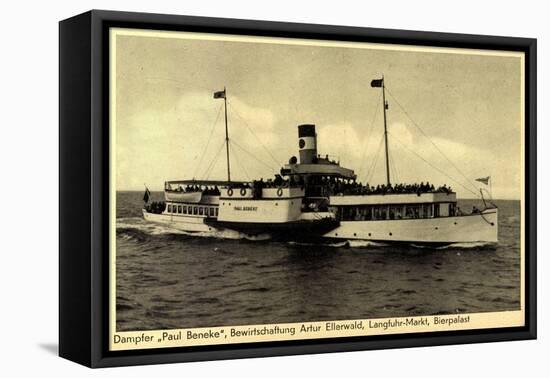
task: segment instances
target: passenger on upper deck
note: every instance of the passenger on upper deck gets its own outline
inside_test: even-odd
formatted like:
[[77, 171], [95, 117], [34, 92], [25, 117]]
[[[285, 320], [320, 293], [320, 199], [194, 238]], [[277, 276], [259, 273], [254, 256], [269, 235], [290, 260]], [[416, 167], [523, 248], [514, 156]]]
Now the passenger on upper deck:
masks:
[[335, 180], [329, 177], [328, 181], [322, 180], [322, 182], [327, 182], [327, 183], [333, 194], [348, 195], [393, 194], [415, 194], [420, 195], [423, 193], [453, 193], [452, 188], [445, 185], [441, 186], [436, 189], [433, 184], [421, 182], [420, 184], [404, 184], [400, 183], [391, 185], [382, 184], [375, 187], [368, 184], [368, 183], [364, 185], [353, 180], [349, 181]]
[[165, 210], [166, 206], [165, 202], [152, 202], [152, 203], [146, 206], [145, 209], [150, 213], [160, 214]]

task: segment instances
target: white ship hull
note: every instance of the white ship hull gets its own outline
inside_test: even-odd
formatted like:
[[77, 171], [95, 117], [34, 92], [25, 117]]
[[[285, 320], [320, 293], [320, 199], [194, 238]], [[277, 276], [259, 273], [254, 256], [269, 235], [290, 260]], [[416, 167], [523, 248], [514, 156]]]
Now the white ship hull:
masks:
[[192, 216], [175, 214], [168, 214], [164, 213], [158, 214], [154, 213], [150, 213], [144, 210], [142, 211], [145, 220], [157, 223], [165, 224], [172, 228], [188, 232], [213, 232], [217, 230], [203, 222], [205, 217]]
[[339, 227], [324, 235], [324, 237], [343, 239], [352, 239], [389, 242], [432, 244], [470, 243], [475, 242], [498, 243], [498, 208], [485, 210], [481, 213], [459, 216], [416, 219], [384, 220], [368, 221], [341, 221]]
[[[476, 242], [493, 243], [498, 243], [498, 209], [488, 209], [480, 213], [461, 216], [420, 219], [383, 220], [369, 221], [341, 221], [339, 226], [333, 230], [323, 235], [324, 238], [389, 242], [429, 244], [443, 244]], [[166, 214], [155, 214], [143, 211], [144, 218], [149, 221], [165, 224], [176, 229], [188, 232], [216, 233], [222, 230], [205, 223], [206, 217]]]

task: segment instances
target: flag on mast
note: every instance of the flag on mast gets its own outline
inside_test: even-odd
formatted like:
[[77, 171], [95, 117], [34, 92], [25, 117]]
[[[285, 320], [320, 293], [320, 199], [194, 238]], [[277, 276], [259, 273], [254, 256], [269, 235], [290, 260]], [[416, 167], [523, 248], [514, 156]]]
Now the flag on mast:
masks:
[[214, 92], [213, 98], [215, 99], [224, 98], [226, 97], [225, 89], [222, 91], [220, 91]]
[[383, 80], [385, 79], [381, 78], [383, 79], [376, 79], [371, 81], [371, 87], [382, 87], [383, 85]]
[[490, 176], [485, 177], [479, 178], [478, 178], [474, 181], [480, 182], [486, 185], [488, 185], [489, 184]]
[[148, 188], [146, 186], [145, 191], [143, 198], [144, 203], [148, 203], [149, 199], [151, 194]]

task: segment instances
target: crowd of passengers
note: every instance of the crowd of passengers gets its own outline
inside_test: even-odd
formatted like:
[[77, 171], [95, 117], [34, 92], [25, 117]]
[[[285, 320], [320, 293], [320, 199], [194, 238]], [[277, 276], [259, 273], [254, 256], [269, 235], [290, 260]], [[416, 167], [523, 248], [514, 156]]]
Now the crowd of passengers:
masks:
[[220, 195], [220, 191], [217, 185], [213, 187], [198, 185], [188, 185], [184, 187], [180, 185], [173, 191], [180, 192], [201, 192], [205, 195]]
[[369, 185], [368, 183], [364, 185], [355, 181], [348, 182], [338, 181], [335, 183], [331, 183], [329, 179], [329, 186], [334, 193], [345, 195], [360, 195], [379, 194], [383, 195], [388, 194], [415, 194], [419, 195], [423, 193], [444, 193], [448, 194], [453, 193], [452, 188], [446, 185], [443, 185], [436, 188], [433, 184], [421, 182], [420, 184], [416, 183], [412, 184], [404, 184], [400, 183], [387, 185], [385, 184], [374, 186]]
[[166, 203], [164, 202], [156, 202], [156, 201], [146, 205], [145, 208], [149, 213], [161, 214], [166, 208]]
[[[296, 177], [292, 176], [288, 179], [284, 179], [281, 175], [276, 174], [274, 179], [267, 179], [265, 182], [262, 177], [260, 180], [254, 180], [251, 187], [259, 189], [268, 188], [293, 187], [304, 187], [304, 181], [302, 176]], [[245, 187], [251, 186], [245, 182]]]
[[[438, 193], [444, 193], [448, 194], [453, 193], [451, 186], [444, 185], [436, 187], [428, 182], [424, 183], [405, 184], [401, 183], [388, 185], [384, 184], [375, 186], [367, 184], [363, 184], [354, 180], [339, 180], [332, 177], [322, 177], [319, 184], [327, 189], [328, 194], [351, 195], [364, 195], [407, 194]], [[279, 175], [275, 175], [275, 179], [259, 180], [255, 180], [250, 183], [233, 183], [232, 188], [252, 188], [259, 190], [266, 188], [295, 187], [304, 187], [304, 181], [302, 176], [294, 177], [286, 179]], [[220, 195], [220, 189], [216, 186], [212, 187], [201, 185], [188, 185], [184, 187], [180, 185], [174, 190], [178, 192], [201, 192], [205, 195]]]

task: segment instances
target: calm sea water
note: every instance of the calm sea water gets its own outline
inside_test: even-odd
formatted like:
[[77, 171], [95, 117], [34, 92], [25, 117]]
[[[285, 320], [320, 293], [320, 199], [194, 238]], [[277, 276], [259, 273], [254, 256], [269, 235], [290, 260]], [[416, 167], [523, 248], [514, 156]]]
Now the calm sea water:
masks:
[[[496, 247], [459, 245], [440, 248], [421, 248], [374, 245], [364, 242], [352, 242], [350, 247], [342, 247], [342, 243], [331, 245], [306, 245], [267, 241], [231, 240], [196, 236], [144, 221], [141, 216], [142, 192], [118, 192], [117, 197], [117, 331], [276, 323], [383, 317], [517, 310], [520, 306], [520, 201], [495, 201], [499, 208], [499, 243]], [[463, 201], [458, 205], [465, 210], [480, 204], [475, 201]], [[153, 200], [162, 200], [162, 193], [153, 193]]]

